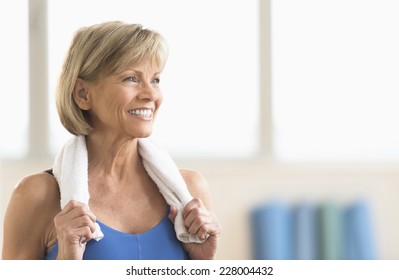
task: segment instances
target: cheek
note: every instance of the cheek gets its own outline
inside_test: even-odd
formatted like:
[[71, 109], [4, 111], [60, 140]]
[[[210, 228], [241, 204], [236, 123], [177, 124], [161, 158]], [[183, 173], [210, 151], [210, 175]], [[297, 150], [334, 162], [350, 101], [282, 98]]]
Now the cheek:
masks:
[[103, 105], [107, 108], [112, 108], [115, 110], [119, 109], [123, 109], [130, 101], [129, 95], [124, 93], [110, 93], [103, 101]]
[[125, 102], [121, 96], [112, 96], [108, 95], [110, 96], [103, 96], [103, 98], [96, 100], [95, 106], [93, 106], [92, 111], [93, 114], [104, 121], [110, 120], [116, 118], [114, 117], [121, 118], [121, 116], [123, 116]]
[[162, 94], [160, 94], [155, 102], [154, 120], [157, 119], [158, 112], [161, 106], [163, 101], [163, 97]]
[[160, 92], [159, 91], [158, 97], [155, 103], [156, 103], [157, 110], [162, 104], [163, 100], [163, 94]]

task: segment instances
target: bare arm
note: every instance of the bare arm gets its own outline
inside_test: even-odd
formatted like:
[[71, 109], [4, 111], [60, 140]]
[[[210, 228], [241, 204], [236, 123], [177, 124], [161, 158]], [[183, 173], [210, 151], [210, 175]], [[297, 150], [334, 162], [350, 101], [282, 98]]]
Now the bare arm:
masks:
[[212, 204], [210, 192], [209, 185], [207, 181], [203, 175], [193, 170], [187, 169], [181, 169], [180, 171], [184, 180], [186, 183], [189, 190], [189, 191], [194, 198], [199, 198], [203, 202], [205, 206], [208, 210], [212, 209]]
[[51, 233], [54, 215], [59, 211], [59, 199], [58, 188], [53, 178], [47, 174], [41, 173], [27, 177], [20, 181], [13, 192], [8, 205], [4, 221], [4, 235], [3, 242], [2, 259], [43, 259], [52, 238], [55, 240]]
[[[219, 240], [222, 228], [215, 214], [211, 210], [211, 197], [207, 181], [205, 179], [200, 173], [190, 170], [181, 170], [181, 173], [194, 199], [186, 205], [183, 211], [183, 216], [185, 224], [189, 233], [196, 235], [205, 242], [201, 243], [187, 243], [183, 245], [188, 254], [191, 259], [215, 259]], [[177, 212], [177, 208], [172, 208], [170, 218], [173, 222]]]

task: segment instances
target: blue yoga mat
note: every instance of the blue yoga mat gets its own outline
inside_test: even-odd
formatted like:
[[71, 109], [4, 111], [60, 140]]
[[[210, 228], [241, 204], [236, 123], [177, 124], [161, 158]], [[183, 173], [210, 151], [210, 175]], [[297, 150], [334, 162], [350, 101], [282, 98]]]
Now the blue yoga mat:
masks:
[[318, 259], [318, 243], [317, 226], [317, 222], [316, 207], [309, 202], [299, 202], [294, 208], [294, 248], [295, 254], [294, 258], [300, 260], [313, 260]]
[[376, 259], [376, 246], [374, 238], [374, 233], [371, 214], [371, 208], [370, 204], [367, 200], [363, 199], [358, 201], [357, 201], [348, 206], [345, 212], [345, 259], [354, 260], [371, 260]]
[[271, 260], [284, 260], [293, 259], [292, 234], [292, 213], [290, 208], [285, 203], [277, 201], [273, 201], [257, 207], [251, 212], [252, 238], [252, 243], [254, 255], [254, 258], [260, 260], [266, 259]]

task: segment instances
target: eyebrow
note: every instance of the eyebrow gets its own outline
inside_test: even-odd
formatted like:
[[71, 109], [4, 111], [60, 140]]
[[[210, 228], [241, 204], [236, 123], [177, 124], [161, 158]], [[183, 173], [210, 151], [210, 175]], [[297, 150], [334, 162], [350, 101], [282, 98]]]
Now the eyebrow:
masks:
[[[143, 75], [143, 72], [142, 71], [131, 68], [129, 68], [125, 70], [120, 73], [119, 75], [123, 74], [124, 72], [131, 71], [136, 73], [140, 75]], [[159, 71], [159, 72], [154, 73], [154, 75], [158, 75], [162, 72]]]

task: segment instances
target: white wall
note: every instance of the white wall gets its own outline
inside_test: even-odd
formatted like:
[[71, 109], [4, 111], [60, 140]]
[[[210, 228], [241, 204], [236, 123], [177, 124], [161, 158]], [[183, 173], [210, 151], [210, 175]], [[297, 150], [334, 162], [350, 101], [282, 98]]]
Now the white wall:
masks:
[[[345, 203], [364, 195], [371, 198], [373, 219], [375, 221], [378, 255], [379, 259], [399, 259], [399, 204], [396, 200], [399, 196], [399, 166], [379, 165], [369, 166], [359, 165], [284, 165], [262, 161], [235, 162], [231, 161], [213, 162], [187, 162], [178, 162], [179, 166], [193, 168], [203, 173], [207, 178], [211, 187], [214, 210], [217, 214], [223, 226], [223, 230], [218, 259], [251, 259], [250, 226], [248, 216], [253, 206], [260, 202], [276, 197], [280, 197], [290, 202], [303, 199], [321, 202], [325, 199], [333, 198]], [[42, 160], [38, 161], [10, 162], [0, 164], [0, 194], [1, 202], [0, 215], [1, 219], [0, 234], [2, 239], [2, 232], [4, 209], [14, 186], [21, 177], [48, 168], [51, 164], [51, 160]]]

